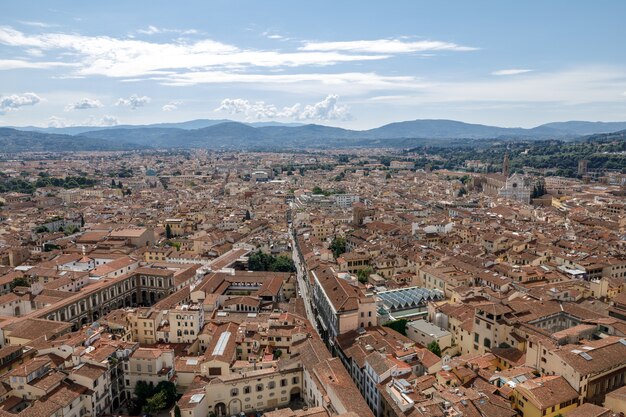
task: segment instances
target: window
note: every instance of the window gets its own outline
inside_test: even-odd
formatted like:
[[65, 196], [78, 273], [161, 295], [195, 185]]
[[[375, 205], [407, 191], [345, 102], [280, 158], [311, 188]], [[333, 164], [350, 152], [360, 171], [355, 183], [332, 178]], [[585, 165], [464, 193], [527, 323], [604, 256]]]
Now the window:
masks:
[[263, 384], [257, 384], [256, 387], [256, 391], [259, 392], [263, 391]]
[[274, 381], [270, 381], [268, 384], [268, 389], [274, 389], [275, 387], [275, 383]]
[[238, 388], [232, 388], [231, 391], [231, 395], [232, 397], [236, 397], [239, 393], [239, 392]]
[[280, 384], [281, 387], [286, 387], [287, 385], [287, 379], [281, 379]]
[[299, 379], [297, 378], [299, 377], [295, 376], [292, 379], [292, 384], [298, 384]]
[[245, 386], [243, 389], [244, 394], [249, 394], [251, 391], [251, 387], [249, 386]]

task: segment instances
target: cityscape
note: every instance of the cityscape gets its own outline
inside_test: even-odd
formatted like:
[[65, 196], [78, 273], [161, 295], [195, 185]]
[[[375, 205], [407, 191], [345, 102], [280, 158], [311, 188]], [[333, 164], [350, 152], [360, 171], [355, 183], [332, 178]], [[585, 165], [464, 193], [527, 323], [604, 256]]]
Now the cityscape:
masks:
[[[626, 57], [616, 53], [626, 35], [626, 5], [531, 1], [522, 6], [480, 0], [473, 7], [461, 1], [434, 5], [419, 1], [284, 4], [280, 2], [193, 2], [177, 7], [159, 2], [92, 4], [38, 1], [38, 11], [18, 3], [4, 5], [0, 23], [0, 417], [617, 417], [626, 415]], [[567, 33], [566, 26], [599, 16], [610, 22], [592, 33]], [[556, 27], [544, 26], [545, 13], [563, 13]]]

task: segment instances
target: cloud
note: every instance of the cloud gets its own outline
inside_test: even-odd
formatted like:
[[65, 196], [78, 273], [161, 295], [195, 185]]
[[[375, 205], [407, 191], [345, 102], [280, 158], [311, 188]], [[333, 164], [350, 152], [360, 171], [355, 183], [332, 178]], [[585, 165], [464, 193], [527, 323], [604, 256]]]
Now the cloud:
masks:
[[64, 109], [67, 111], [74, 110], [78, 110], [98, 108], [103, 107], [102, 103], [96, 99], [84, 98], [70, 104]]
[[85, 120], [80, 122], [72, 122], [67, 120], [67, 119], [55, 116], [51, 116], [48, 120], [48, 127], [56, 128], [60, 128], [76, 126], [91, 126], [98, 127], [115, 126], [119, 124], [119, 120], [114, 116], [106, 115], [100, 118], [92, 116]]
[[116, 106], [123, 106], [130, 107], [132, 111], [139, 107], [143, 107], [148, 104], [149, 104], [151, 100], [150, 97], [144, 96], [139, 96], [134, 94], [127, 98], [121, 98], [116, 102]]
[[531, 72], [534, 70], [530, 69], [502, 69], [504, 70], [500, 70], [492, 72], [491, 75], [503, 76], [516, 75]]
[[30, 92], [19, 95], [15, 94], [6, 96], [0, 96], [0, 114], [4, 114], [7, 110], [15, 110], [21, 107], [26, 106], [31, 106], [36, 104], [40, 102], [41, 98], [37, 94]]
[[161, 28], [151, 25], [150, 25], [145, 29], [140, 29], [135, 32], [146, 35], [150, 35], [168, 33], [173, 33], [187, 35], [192, 34], [196, 34], [199, 32], [195, 29], [183, 30], [175, 29]]
[[339, 96], [331, 94], [327, 96], [324, 100], [312, 105], [306, 106], [300, 115], [300, 119], [325, 120], [349, 120], [351, 117], [347, 106], [338, 104]]
[[153, 75], [169, 76], [180, 71], [194, 71], [219, 68], [224, 69], [297, 67], [314, 65], [319, 66], [326, 66], [344, 62], [354, 62], [387, 59], [386, 55], [346, 54], [334, 51], [326, 52], [317, 51], [309, 52], [300, 51], [290, 52], [270, 50], [242, 49], [238, 47], [209, 39], [196, 40], [192, 42], [180, 39], [176, 41], [163, 43], [132, 39], [122, 39], [105, 36], [84, 36], [74, 33], [70, 34], [60, 33], [26, 34], [10, 27], [0, 26], [0, 44], [28, 49], [36, 48], [45, 51], [59, 51], [65, 55], [70, 54], [74, 57], [72, 62], [78, 62], [79, 66], [72, 74], [76, 76], [86, 76], [101, 75], [109, 77], [139, 77]]
[[165, 112], [173, 111], [177, 109], [178, 109], [178, 105], [183, 104], [181, 103], [183, 102], [175, 100], [177, 101], [172, 101], [162, 107], [162, 111], [167, 111]]
[[247, 119], [251, 118], [256, 119], [267, 119], [272, 118], [302, 120], [350, 120], [352, 117], [347, 106], [338, 104], [339, 96], [334, 94], [330, 94], [323, 100], [317, 103], [302, 107], [300, 103], [297, 103], [292, 106], [279, 109], [276, 105], [266, 103], [262, 101], [252, 102], [241, 98], [233, 99], [227, 98], [222, 101], [219, 107], [213, 110], [217, 112], [225, 112], [229, 114], [243, 114]]
[[0, 59], [0, 70], [27, 69], [47, 69], [57, 67], [75, 67], [75, 64], [58, 62], [46, 62], [42, 61], [36, 62], [22, 60], [10, 59]]
[[395, 54], [434, 51], [472, 51], [479, 48], [464, 46], [449, 42], [425, 40], [415, 41], [407, 41], [399, 39], [379, 39], [377, 40], [339, 41], [325, 42], [306, 42], [303, 47], [297, 48], [302, 51], [338, 51], [347, 52], [370, 53]]
[[231, 83], [245, 83], [257, 86], [269, 84], [273, 84], [282, 89], [286, 85], [290, 85], [290, 88], [300, 88], [307, 84], [314, 84], [317, 88], [320, 84], [335, 87], [341, 86], [352, 88], [356, 87], [366, 90], [415, 87], [419, 85], [418, 80], [411, 76], [385, 76], [374, 73], [351, 72], [347, 73], [308, 73], [286, 74], [255, 74], [235, 73], [219, 71], [197, 71], [170, 75], [166, 77], [153, 77], [153, 79], [159, 81], [164, 85], [178, 86], [204, 84]]
[[99, 124], [101, 126], [115, 126], [119, 124], [119, 121], [117, 117], [110, 115], [105, 115], [100, 119]]
[[49, 28], [56, 27], [59, 25], [55, 24], [48, 23], [37, 21], [25, 21], [20, 20], [18, 23], [29, 26], [43, 28]]
[[271, 31], [266, 31], [261, 33], [261, 36], [265, 37], [268, 39], [277, 40], [281, 40], [285, 41], [290, 40], [290, 38], [283, 36], [275, 32]]
[[154, 26], [150, 25], [147, 29], [141, 29], [136, 31], [139, 33], [149, 35], [161, 33], [161, 30], [158, 28]]

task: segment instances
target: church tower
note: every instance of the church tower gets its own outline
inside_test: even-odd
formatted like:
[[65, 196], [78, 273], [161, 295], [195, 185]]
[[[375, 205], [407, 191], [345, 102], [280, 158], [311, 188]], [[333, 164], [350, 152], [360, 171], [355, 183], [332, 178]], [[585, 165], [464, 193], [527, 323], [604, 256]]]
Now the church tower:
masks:
[[506, 177], [508, 178], [509, 176], [510, 171], [509, 156], [507, 151], [504, 156], [504, 158], [502, 168], [502, 174]]

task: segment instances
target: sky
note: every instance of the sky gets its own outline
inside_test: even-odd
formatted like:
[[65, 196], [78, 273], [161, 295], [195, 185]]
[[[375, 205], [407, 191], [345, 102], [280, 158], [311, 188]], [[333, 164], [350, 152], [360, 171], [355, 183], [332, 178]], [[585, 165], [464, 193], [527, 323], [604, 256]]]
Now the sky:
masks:
[[3, 2], [0, 15], [0, 126], [54, 126], [143, 124], [201, 119], [228, 119], [246, 122], [272, 121], [322, 124], [362, 130], [393, 122], [420, 119], [448, 119], [510, 127], [532, 127], [546, 122], [571, 120], [626, 121], [626, 24], [626, 2], [621, 0], [592, 2], [580, 0], [470, 1], [349, 1], [257, 1], [77, 1], [55, 1]]

